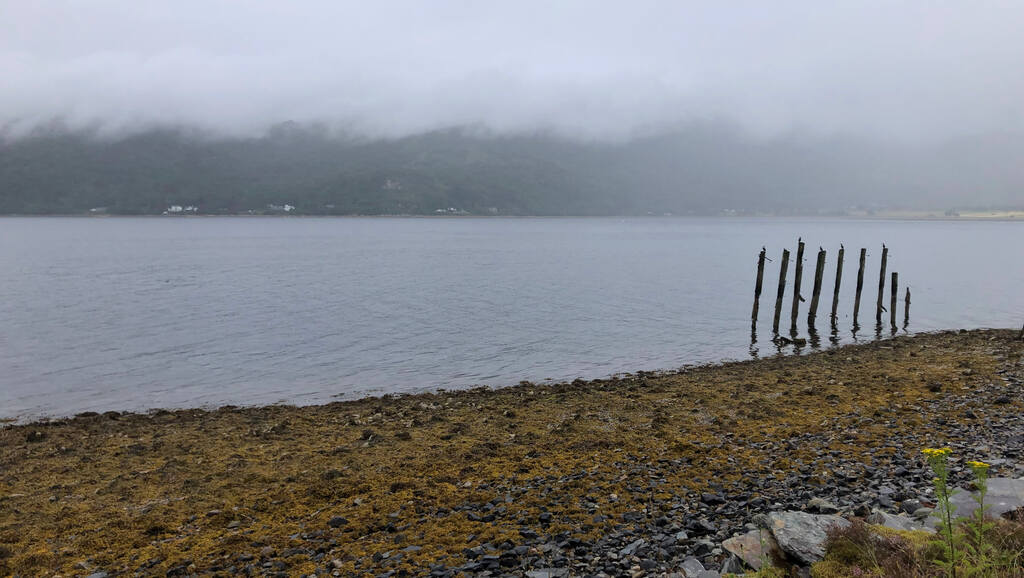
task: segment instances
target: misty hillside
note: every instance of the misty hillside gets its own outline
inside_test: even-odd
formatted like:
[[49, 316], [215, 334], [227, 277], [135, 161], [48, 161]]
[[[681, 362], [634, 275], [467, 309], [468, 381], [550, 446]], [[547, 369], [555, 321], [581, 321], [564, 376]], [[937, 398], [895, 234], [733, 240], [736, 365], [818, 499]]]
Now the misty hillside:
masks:
[[721, 211], [795, 213], [838, 211], [851, 206], [930, 209], [1024, 205], [1024, 139], [1018, 135], [956, 140], [926, 147], [882, 145], [854, 139], [797, 138], [750, 139], [729, 128], [713, 124], [617, 144], [581, 142], [548, 136], [482, 136], [471, 131], [440, 131], [393, 140], [371, 141], [330, 137], [321, 131], [284, 123], [260, 138], [215, 139], [172, 130], [158, 130], [112, 139], [58, 130], [0, 142], [0, 214], [82, 214], [98, 207], [115, 214], [160, 214], [172, 205], [196, 206], [201, 214], [266, 212], [269, 205], [293, 205], [300, 214], [431, 214], [450, 207], [473, 214], [552, 215], [713, 214]]

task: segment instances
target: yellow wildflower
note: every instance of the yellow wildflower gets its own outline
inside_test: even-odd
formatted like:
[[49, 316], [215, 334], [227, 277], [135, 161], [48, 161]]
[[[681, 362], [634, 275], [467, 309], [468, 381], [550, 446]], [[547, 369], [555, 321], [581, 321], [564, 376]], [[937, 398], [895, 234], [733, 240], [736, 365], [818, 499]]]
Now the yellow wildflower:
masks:
[[986, 469], [990, 467], [987, 463], [980, 461], [967, 461], [967, 465], [973, 469]]
[[942, 448], [926, 448], [922, 450], [923, 454], [930, 458], [937, 457], [946, 457], [952, 453], [952, 449], [948, 447]]

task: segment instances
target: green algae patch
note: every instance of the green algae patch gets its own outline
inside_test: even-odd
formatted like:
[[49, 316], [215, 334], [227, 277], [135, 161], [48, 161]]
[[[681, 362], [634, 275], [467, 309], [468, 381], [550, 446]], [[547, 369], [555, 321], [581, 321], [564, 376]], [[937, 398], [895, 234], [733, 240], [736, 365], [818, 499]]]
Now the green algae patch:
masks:
[[[850, 456], [866, 467], [884, 467], [903, 448], [898, 436], [913, 431], [920, 441], [957, 439], [958, 431], [926, 420], [944, 416], [942, 407], [923, 417], [921, 409], [998, 379], [994, 371], [1009, 356], [1020, 358], [1022, 348], [1011, 331], [978, 331], [905, 337], [811, 354], [700, 367], [674, 373], [639, 373], [611, 379], [378, 398], [309, 407], [232, 408], [93, 415], [0, 428], [0, 575], [88, 574], [87, 569], [123, 572], [162, 573], [175, 569], [229, 573], [251, 563], [272, 560], [298, 575], [326, 566], [350, 574], [382, 566], [419, 575], [433, 562], [454, 566], [465, 560], [464, 550], [485, 543], [516, 543], [523, 528], [593, 540], [622, 522], [624, 513], [646, 511], [653, 497], [685, 496], [717, 484], [739, 487], [759, 478], [783, 478], [796, 469], [823, 484], [836, 475], [857, 475], [833, 470], [828, 455]], [[1019, 402], [973, 409], [979, 418], [1024, 412]], [[651, 463], [659, 464], [659, 480], [649, 480]]]

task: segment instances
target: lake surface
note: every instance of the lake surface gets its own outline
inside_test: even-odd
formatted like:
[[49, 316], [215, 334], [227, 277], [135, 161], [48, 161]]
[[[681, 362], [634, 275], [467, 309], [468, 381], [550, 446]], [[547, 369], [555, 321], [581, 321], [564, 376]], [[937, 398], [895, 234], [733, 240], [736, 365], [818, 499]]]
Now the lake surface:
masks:
[[[804, 337], [818, 245], [829, 251], [815, 345], [823, 348], [853, 340], [850, 330], [858, 247], [869, 247], [859, 339], [872, 339], [881, 242], [890, 246], [889, 269], [900, 272], [900, 325], [904, 284], [913, 291], [909, 332], [966, 327], [1019, 327], [1024, 317], [1024, 223], [813, 219], [640, 218], [634, 219], [470, 218], [2, 218], [0, 226], [0, 417], [24, 419], [96, 411], [285, 402], [303, 404], [380, 394], [477, 385], [504, 386], [527, 380], [589, 378], [782, 352], [770, 340], [780, 252], [801, 236], [807, 241], [799, 331]], [[751, 343], [750, 316], [757, 254], [763, 244], [769, 250], [757, 342]], [[838, 335], [830, 336], [828, 324], [838, 244], [847, 246]], [[782, 324], [787, 334], [793, 273], [791, 263]]]

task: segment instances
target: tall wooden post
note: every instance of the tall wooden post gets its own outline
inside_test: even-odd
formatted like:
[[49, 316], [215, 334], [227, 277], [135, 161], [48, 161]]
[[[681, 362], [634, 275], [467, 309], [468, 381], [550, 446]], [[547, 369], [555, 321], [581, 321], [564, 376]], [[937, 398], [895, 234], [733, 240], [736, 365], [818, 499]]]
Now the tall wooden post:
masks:
[[762, 292], [764, 267], [766, 256], [766, 250], [763, 246], [759, 255], [753, 305], [752, 316], [752, 329], [756, 328], [759, 309], [759, 299]]
[[785, 290], [787, 270], [790, 252], [784, 248], [780, 265], [780, 272], [777, 296], [774, 313], [773, 332], [777, 334], [779, 327], [782, 304]]
[[835, 281], [833, 297], [831, 313], [831, 323], [833, 327], [837, 325], [837, 310], [841, 284], [844, 261], [845, 248], [841, 243], [841, 247], [838, 253], [837, 260], [838, 258]]
[[826, 251], [820, 247], [817, 257], [814, 281], [812, 293], [812, 298], [808, 314], [808, 325], [813, 326], [816, 319], [816, 314], [819, 302], [820, 294], [822, 286], [826, 255]]
[[796, 332], [797, 328], [797, 320], [799, 304], [803, 299], [801, 295], [801, 287], [803, 263], [804, 243], [801, 238], [798, 238], [798, 245], [795, 265], [794, 284], [794, 292], [792, 301], [791, 316], [791, 332]]
[[905, 330], [909, 324], [909, 317], [911, 301], [911, 293], [909, 287], [906, 288], [905, 299], [904, 319], [903, 326]]
[[879, 282], [876, 309], [876, 323], [881, 325], [881, 317], [884, 309], [883, 302], [883, 297], [884, 293], [888, 251], [887, 247], [883, 244], [881, 260]]
[[891, 272], [891, 279], [890, 314], [890, 323], [892, 330], [897, 328], [896, 320], [897, 316], [898, 283], [898, 272]]
[[864, 275], [866, 256], [866, 248], [860, 248], [859, 265], [856, 288], [853, 318], [854, 327], [858, 327], [858, 316], [864, 280]]

